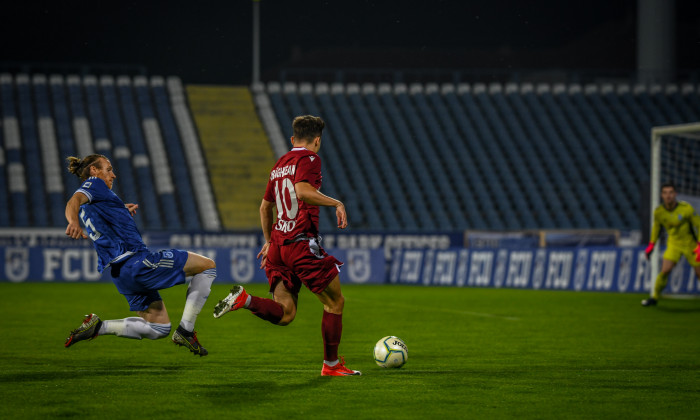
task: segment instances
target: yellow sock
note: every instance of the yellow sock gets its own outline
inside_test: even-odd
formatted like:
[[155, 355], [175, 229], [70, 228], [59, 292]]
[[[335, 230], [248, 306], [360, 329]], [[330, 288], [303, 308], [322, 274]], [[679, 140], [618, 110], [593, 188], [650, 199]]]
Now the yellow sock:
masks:
[[660, 294], [662, 290], [666, 287], [668, 280], [668, 273], [666, 273], [660, 272], [657, 277], [654, 285], [654, 289], [651, 297], [654, 299], [658, 300], [660, 298]]

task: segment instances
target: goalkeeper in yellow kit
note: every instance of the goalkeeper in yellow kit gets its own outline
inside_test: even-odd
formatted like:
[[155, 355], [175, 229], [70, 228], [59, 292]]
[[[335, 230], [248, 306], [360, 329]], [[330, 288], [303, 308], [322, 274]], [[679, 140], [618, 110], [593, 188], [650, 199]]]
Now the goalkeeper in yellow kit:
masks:
[[656, 305], [662, 291], [667, 283], [669, 274], [683, 255], [694, 269], [697, 276], [700, 280], [700, 244], [697, 239], [700, 226], [700, 218], [691, 205], [686, 202], [676, 200], [677, 193], [674, 184], [666, 183], [661, 186], [661, 196], [663, 203], [654, 210], [654, 218], [649, 245], [646, 250], [646, 255], [648, 259], [659, 236], [662, 225], [667, 233], [667, 248], [664, 253], [661, 270], [655, 281], [649, 298], [642, 301], [642, 306], [651, 306]]

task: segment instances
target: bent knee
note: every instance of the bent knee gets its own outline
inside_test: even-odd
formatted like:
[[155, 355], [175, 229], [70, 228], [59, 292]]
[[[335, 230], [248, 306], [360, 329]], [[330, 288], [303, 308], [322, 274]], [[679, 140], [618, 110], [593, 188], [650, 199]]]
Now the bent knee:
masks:
[[295, 319], [296, 311], [292, 311], [294, 312], [285, 312], [281, 319], [280, 320], [276, 325], [280, 326], [284, 326], [288, 325]]
[[215, 261], [207, 257], [204, 257], [203, 268], [202, 272], [203, 271], [209, 269], [216, 268], [216, 265]]

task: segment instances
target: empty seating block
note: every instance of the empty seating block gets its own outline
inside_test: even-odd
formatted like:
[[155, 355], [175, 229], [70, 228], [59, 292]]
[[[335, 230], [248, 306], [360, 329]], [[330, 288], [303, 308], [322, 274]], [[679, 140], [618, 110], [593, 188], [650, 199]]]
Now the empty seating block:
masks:
[[435, 230], [473, 229], [492, 230], [612, 228], [626, 230], [641, 229], [640, 209], [649, 204], [641, 201], [649, 174], [649, 135], [651, 126], [692, 122], [700, 119], [700, 98], [693, 86], [594, 85], [468, 84], [365, 85], [270, 83], [265, 87], [280, 125], [288, 130], [292, 116], [312, 113], [327, 119], [327, 138], [321, 151], [330, 191], [342, 199], [358, 200], [347, 204], [351, 227], [372, 229]]
[[135, 217], [139, 226], [146, 229], [180, 229], [197, 230], [201, 228], [201, 220], [194, 202], [190, 172], [184, 162], [182, 141], [173, 118], [172, 106], [161, 78], [155, 78], [152, 86], [146, 78], [112, 77], [44, 75], [2, 74], [0, 78], [0, 115], [3, 129], [0, 135], [0, 200], [11, 204], [0, 209], [0, 227], [57, 227], [65, 225], [64, 205], [80, 184], [79, 178], [67, 172], [65, 158], [69, 156], [84, 156], [94, 153], [104, 154], [112, 161], [117, 178], [113, 188], [126, 202], [140, 203], [140, 210]]
[[[320, 155], [324, 161], [323, 192], [345, 201], [351, 228], [396, 231], [563, 229], [613, 228], [626, 230], [642, 228], [640, 217], [649, 171], [649, 133], [652, 126], [692, 122], [700, 120], [700, 96], [695, 86], [609, 84], [596, 85], [530, 84], [384, 84], [268, 83], [255, 91], [267, 96], [270, 121], [275, 119], [287, 139], [292, 135], [291, 120], [296, 115], [316, 114], [328, 122]], [[0, 207], [0, 227], [56, 227], [64, 225], [63, 207], [78, 185], [78, 179], [65, 170], [65, 156], [101, 153], [110, 158], [118, 178], [113, 189], [126, 201], [142, 205], [136, 220], [142, 229], [218, 230], [221, 226], [204, 159], [181, 84], [176, 78], [91, 76], [1, 74], [0, 79], [0, 201], [10, 204]], [[320, 222], [322, 231], [335, 230], [335, 212], [322, 208]]]

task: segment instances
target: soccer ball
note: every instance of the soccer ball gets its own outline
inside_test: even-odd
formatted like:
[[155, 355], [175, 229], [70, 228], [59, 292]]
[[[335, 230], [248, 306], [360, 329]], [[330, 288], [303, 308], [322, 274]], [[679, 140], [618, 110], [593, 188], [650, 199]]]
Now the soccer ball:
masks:
[[380, 366], [386, 368], [399, 368], [406, 363], [408, 356], [408, 352], [406, 344], [399, 338], [395, 336], [386, 336], [379, 340], [374, 347], [374, 354], [375, 362]]

